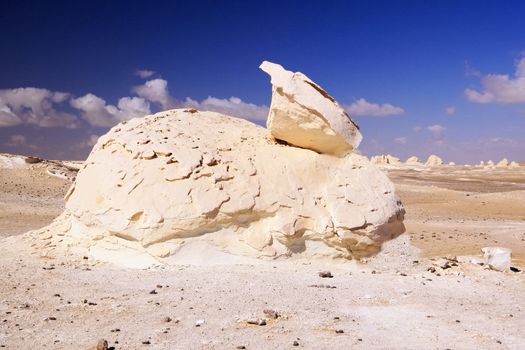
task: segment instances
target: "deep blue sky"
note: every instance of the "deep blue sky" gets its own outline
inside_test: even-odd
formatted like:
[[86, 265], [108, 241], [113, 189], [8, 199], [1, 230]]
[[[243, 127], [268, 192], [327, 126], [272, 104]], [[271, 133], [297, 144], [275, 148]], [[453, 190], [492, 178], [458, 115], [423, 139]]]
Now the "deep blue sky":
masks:
[[[479, 78], [491, 74], [507, 74], [512, 78], [525, 49], [525, 1], [333, 1], [319, 2], [297, 1], [183, 1], [160, 2], [146, 1], [45, 1], [4, 1], [0, 6], [0, 31], [2, 35], [0, 61], [0, 89], [31, 87], [67, 92], [76, 97], [91, 93], [114, 105], [122, 96], [134, 96], [129, 89], [144, 82], [133, 73], [138, 69], [151, 70], [168, 82], [171, 95], [181, 99], [188, 97], [200, 101], [209, 96], [220, 98], [239, 97], [244, 101], [260, 105], [270, 105], [271, 88], [268, 77], [257, 68], [262, 60], [268, 60], [279, 63], [289, 70], [302, 71], [328, 91], [342, 104], [349, 105], [361, 98], [376, 104], [388, 103], [403, 108], [404, 114], [383, 117], [355, 116], [366, 138], [361, 149], [367, 154], [392, 153], [404, 158], [413, 154], [423, 157], [436, 152], [447, 161], [470, 162], [507, 157], [519, 160], [525, 159], [525, 103], [521, 101], [477, 103], [466, 98], [465, 89], [484, 90]], [[100, 135], [105, 130], [81, 121], [77, 129], [47, 128], [23, 124], [0, 127], [0, 152], [34, 153], [49, 157], [80, 157], [87, 154], [89, 147], [75, 148], [73, 143], [91, 135]], [[427, 129], [438, 124], [445, 129], [436, 135]], [[25, 142], [13, 142], [12, 135], [26, 136]], [[446, 107], [455, 107], [453, 116], [446, 113]], [[62, 109], [78, 114], [65, 103]]]

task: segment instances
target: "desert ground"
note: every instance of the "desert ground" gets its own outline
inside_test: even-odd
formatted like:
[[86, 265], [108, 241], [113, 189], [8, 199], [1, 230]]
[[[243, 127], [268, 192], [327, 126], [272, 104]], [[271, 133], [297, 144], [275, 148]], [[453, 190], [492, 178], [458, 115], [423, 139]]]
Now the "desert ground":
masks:
[[[525, 280], [523, 272], [498, 272], [470, 262], [471, 257], [481, 257], [480, 247], [501, 246], [513, 249], [513, 266], [520, 270], [525, 267], [525, 167], [514, 169], [489, 169], [446, 166], [418, 169], [407, 167], [386, 167], [386, 171], [394, 183], [406, 210], [406, 233], [385, 245], [382, 253], [365, 261], [336, 262], [323, 260], [306, 261], [297, 259], [256, 261], [226, 265], [216, 265], [204, 259], [202, 264], [151, 268], [144, 270], [118, 268], [81, 257], [43, 258], [36, 254], [23, 239], [23, 233], [46, 225], [63, 210], [63, 198], [71, 182], [49, 175], [46, 164], [35, 164], [24, 167], [0, 169], [0, 265], [0, 347], [10, 349], [95, 349], [105, 339], [111, 349], [350, 349], [523, 349], [525, 345]], [[320, 278], [320, 271], [330, 271], [332, 278]]]

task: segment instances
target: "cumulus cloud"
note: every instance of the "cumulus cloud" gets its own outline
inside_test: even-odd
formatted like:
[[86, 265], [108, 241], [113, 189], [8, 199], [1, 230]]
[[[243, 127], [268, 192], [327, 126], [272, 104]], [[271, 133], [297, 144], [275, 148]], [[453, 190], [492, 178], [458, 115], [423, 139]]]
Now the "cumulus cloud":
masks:
[[[254, 121], [261, 121], [266, 119], [268, 112], [268, 106], [244, 102], [239, 97], [219, 98], [211, 96], [201, 101], [195, 100], [189, 97], [181, 101], [170, 95], [167, 81], [163, 79], [153, 79], [147, 81], [143, 84], [132, 88], [133, 93], [138, 96], [124, 97], [120, 98], [115, 106], [91, 92], [79, 97], [75, 97], [68, 93], [50, 91], [46, 89], [32, 88], [24, 88], [0, 90], [0, 127], [6, 127], [20, 125], [34, 125], [42, 127], [78, 127], [81, 118], [94, 127], [110, 127], [124, 120], [151, 114], [153, 106], [164, 110], [168, 109], [190, 107], [206, 111], [213, 111]], [[75, 110], [76, 116], [62, 110], [67, 104]], [[136, 71], [142, 77], [151, 76], [152, 71]]]
[[352, 116], [364, 116], [381, 117], [399, 115], [405, 112], [403, 108], [392, 105], [388, 103], [382, 104], [377, 104], [368, 102], [363, 98], [361, 98], [356, 101], [350, 105], [343, 105], [344, 109]]
[[426, 129], [431, 132], [432, 136], [435, 141], [441, 141], [443, 140], [445, 135], [446, 127], [437, 124], [426, 127], [428, 128]]
[[135, 73], [135, 75], [139, 76], [140, 78], [145, 79], [149, 78], [155, 74], [155, 72], [150, 70], [136, 70]]
[[139, 97], [124, 97], [119, 100], [117, 106], [107, 104], [105, 100], [93, 94], [89, 93], [81, 97], [72, 99], [70, 103], [73, 108], [80, 110], [84, 119], [94, 126], [101, 127], [110, 127], [121, 121], [137, 117], [141, 117], [150, 113], [150, 103], [143, 98]]
[[456, 108], [452, 106], [450, 106], [445, 109], [445, 110], [448, 115], [454, 115], [456, 111]]
[[525, 55], [517, 62], [514, 77], [504, 74], [491, 74], [481, 77], [480, 80], [482, 87], [481, 91], [468, 88], [464, 91], [466, 98], [470, 101], [476, 103], [500, 103], [504, 104], [525, 103]]
[[26, 136], [19, 134], [13, 134], [15, 135], [11, 135], [8, 141], [4, 143], [6, 145], [12, 147], [16, 147], [30, 149], [36, 149], [37, 147], [29, 142], [28, 141], [26, 137]]
[[62, 127], [73, 128], [78, 126], [76, 117], [69, 113], [57, 110], [60, 104], [66, 101], [71, 95], [61, 92], [55, 92], [45, 89], [28, 87], [24, 88], [6, 89], [0, 90], [0, 127], [5, 127], [26, 124], [42, 127]]
[[176, 108], [179, 103], [176, 99], [171, 96], [168, 89], [168, 82], [163, 79], [154, 79], [152, 80], [146, 81], [143, 85], [135, 86], [132, 90], [134, 93], [148, 101], [159, 104], [164, 110], [169, 109]]
[[398, 144], [402, 144], [402, 145], [406, 144], [408, 140], [407, 139], [406, 137], [398, 137], [394, 139], [394, 142]]
[[236, 97], [231, 97], [228, 99], [220, 99], [211, 96], [199, 102], [188, 97], [184, 102], [184, 106], [194, 108], [205, 111], [213, 111], [253, 121], [265, 121], [268, 115], [269, 109], [265, 104], [260, 106], [251, 103], [247, 103]]

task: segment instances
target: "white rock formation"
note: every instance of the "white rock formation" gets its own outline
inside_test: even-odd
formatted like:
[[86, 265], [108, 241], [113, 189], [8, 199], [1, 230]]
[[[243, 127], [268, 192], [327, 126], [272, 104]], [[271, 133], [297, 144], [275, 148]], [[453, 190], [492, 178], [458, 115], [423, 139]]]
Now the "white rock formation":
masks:
[[490, 161], [487, 161], [485, 168], [494, 168], [495, 166], [494, 162], [492, 160], [488, 160]]
[[371, 157], [371, 162], [374, 164], [399, 164], [401, 163], [400, 159], [396, 157], [389, 154], [385, 155], [379, 155]]
[[496, 164], [497, 169], [498, 168], [505, 168], [509, 166], [509, 163], [507, 159], [505, 158], [503, 159], [499, 162]]
[[435, 155], [430, 155], [427, 160], [425, 164], [427, 166], [439, 166], [443, 164], [443, 160], [439, 157]]
[[486, 264], [492, 269], [499, 271], [506, 271], [510, 269], [511, 265], [511, 256], [512, 252], [511, 249], [499, 247], [486, 247], [481, 249], [484, 254], [484, 259]]
[[338, 103], [324, 90], [302, 73], [287, 71], [280, 65], [265, 61], [259, 67], [271, 76], [272, 90], [272, 101], [267, 122], [267, 126], [271, 133], [276, 139], [285, 141], [291, 145], [314, 150], [320, 153], [343, 155], [351, 151], [358, 146], [361, 141], [362, 137], [358, 127]]
[[514, 161], [513, 161], [509, 164], [509, 168], [518, 168], [520, 167], [519, 163], [518, 163]]
[[422, 165], [418, 157], [414, 156], [412, 156], [407, 159], [405, 163], [409, 165]]
[[96, 258], [124, 265], [141, 267], [162, 262], [176, 262], [178, 256], [199, 255], [204, 259], [212, 259], [209, 249], [241, 255], [276, 257], [297, 254], [301, 256], [360, 257], [376, 253], [384, 242], [402, 233], [404, 210], [389, 179], [363, 156], [351, 152], [344, 157], [321, 154], [305, 149], [280, 144], [268, 137], [267, 130], [247, 121], [215, 113], [178, 109], [120, 123], [100, 138], [78, 174], [76, 181], [67, 194], [65, 211], [52, 225], [29, 236], [48, 238], [57, 242], [34, 243], [43, 247], [67, 246]]
[[0, 153], [0, 168], [5, 168], [10, 169], [14, 168], [23, 167], [27, 165], [27, 164], [23, 156], [19, 156], [7, 154]]

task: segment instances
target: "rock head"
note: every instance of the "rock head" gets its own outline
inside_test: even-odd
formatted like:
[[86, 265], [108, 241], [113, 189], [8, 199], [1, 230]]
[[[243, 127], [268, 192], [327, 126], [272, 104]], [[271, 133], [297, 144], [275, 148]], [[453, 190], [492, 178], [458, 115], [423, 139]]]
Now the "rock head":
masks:
[[276, 139], [285, 141], [291, 145], [309, 149], [322, 153], [337, 155], [343, 155], [351, 151], [358, 146], [361, 141], [362, 137], [358, 127], [340, 105], [328, 93], [302, 73], [285, 70], [282, 66], [264, 60], [260, 68], [271, 76], [272, 90], [272, 100], [267, 122], [267, 126], [271, 133]]

